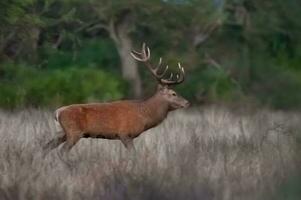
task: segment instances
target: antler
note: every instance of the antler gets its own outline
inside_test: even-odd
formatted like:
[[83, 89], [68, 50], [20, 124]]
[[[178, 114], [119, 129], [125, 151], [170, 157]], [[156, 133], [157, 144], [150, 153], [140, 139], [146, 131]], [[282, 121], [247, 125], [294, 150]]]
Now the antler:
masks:
[[149, 61], [150, 59], [150, 51], [149, 47], [147, 47], [145, 43], [143, 43], [141, 52], [134, 51], [134, 49], [131, 53], [131, 56], [136, 60], [142, 62], [144, 62], [153, 75], [157, 80], [160, 84], [165, 85], [174, 85], [179, 84], [183, 82], [185, 78], [185, 74], [184, 69], [181, 65], [182, 64], [178, 63], [179, 72], [177, 72], [175, 76], [176, 78], [175, 80], [173, 73], [170, 73], [169, 77], [168, 79], [162, 78], [165, 77], [168, 69], [168, 65], [166, 65], [166, 66], [162, 73], [159, 73], [162, 62], [162, 58], [159, 59], [159, 62], [157, 66], [155, 67], [153, 67]]

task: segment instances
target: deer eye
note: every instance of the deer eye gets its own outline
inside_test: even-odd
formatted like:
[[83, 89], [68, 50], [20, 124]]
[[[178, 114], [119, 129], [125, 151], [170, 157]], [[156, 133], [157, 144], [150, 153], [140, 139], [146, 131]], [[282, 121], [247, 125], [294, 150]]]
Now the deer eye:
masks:
[[176, 96], [176, 93], [172, 93], [173, 96]]

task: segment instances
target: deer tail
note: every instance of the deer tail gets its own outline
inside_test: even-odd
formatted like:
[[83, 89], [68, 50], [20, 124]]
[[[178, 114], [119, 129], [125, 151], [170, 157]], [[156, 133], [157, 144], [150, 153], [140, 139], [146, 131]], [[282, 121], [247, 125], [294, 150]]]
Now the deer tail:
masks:
[[54, 113], [54, 118], [56, 122], [60, 122], [59, 121], [60, 112], [66, 107], [60, 107], [62, 108], [58, 108]]
[[54, 118], [57, 123], [58, 121], [59, 113], [57, 109], [54, 113]]

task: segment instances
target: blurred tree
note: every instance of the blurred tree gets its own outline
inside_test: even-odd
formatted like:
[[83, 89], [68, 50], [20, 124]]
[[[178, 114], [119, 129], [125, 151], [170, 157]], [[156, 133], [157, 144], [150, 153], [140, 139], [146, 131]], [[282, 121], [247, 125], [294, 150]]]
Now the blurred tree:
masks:
[[[73, 19], [73, 15], [75, 11], [68, 0], [64, 1], [54, 0], [5, 0], [0, 2], [1, 12], [0, 43], [0, 52], [2, 59], [24, 59], [31, 62], [36, 62], [39, 56], [37, 51], [40, 43], [44, 43], [42, 36], [48, 39], [48, 42], [51, 42], [53, 47], [57, 47], [62, 39], [61, 35], [69, 29], [66, 24], [70, 24], [71, 21], [76, 23], [76, 19]], [[56, 35], [49, 38], [54, 31]], [[61, 29], [55, 32], [59, 28]]]
[[[147, 30], [154, 35], [158, 35], [167, 39], [169, 43], [175, 43], [171, 46], [180, 46], [185, 41], [191, 42], [193, 47], [197, 47], [207, 40], [212, 33], [221, 25], [221, 18], [213, 15], [217, 15], [219, 9], [213, 8], [214, 4], [211, 0], [193, 1], [165, 1], [157, 0], [143, 1], [135, 0], [129, 1], [123, 0], [119, 1], [99, 0], [93, 0], [88, 3], [83, 1], [79, 1], [82, 5], [78, 6], [81, 11], [77, 14], [86, 13], [92, 13], [88, 16], [81, 16], [88, 26], [88, 30], [93, 31], [100, 29], [106, 31], [114, 42], [120, 57], [123, 77], [130, 82], [133, 89], [133, 95], [137, 97], [141, 95], [141, 81], [136, 62], [129, 56], [129, 52], [133, 49], [133, 43], [132, 39], [135, 34], [143, 33], [142, 39], [152, 39], [153, 37], [147, 37]], [[193, 38], [187, 39], [187, 34]], [[193, 54], [196, 51], [192, 50]]]
[[83, 21], [87, 21], [86, 22], [88, 26], [88, 30], [93, 31], [97, 29], [102, 29], [108, 33], [110, 38], [114, 41], [115, 45], [120, 57], [122, 70], [122, 74], [125, 79], [131, 83], [133, 93], [132, 95], [137, 97], [141, 95], [142, 92], [141, 87], [141, 79], [138, 72], [137, 63], [129, 56], [129, 52], [133, 49], [133, 43], [131, 35], [137, 26], [143, 19], [141, 13], [150, 15], [154, 14], [157, 10], [156, 6], [163, 2], [157, 0], [147, 1], [131, 0], [133, 1], [120, 0], [122, 1], [99, 0], [92, 0], [87, 3], [84, 1], [77, 2], [83, 4], [79, 8], [81, 11], [78, 12], [79, 16], [82, 13], [91, 13], [91, 16], [82, 16]]
[[[42, 71], [75, 68], [85, 68], [90, 69], [96, 67], [114, 74], [120, 66], [124, 78], [131, 84], [132, 96], [141, 96], [141, 84], [150, 85], [148, 81], [151, 77], [143, 75], [148, 71], [143, 70], [140, 78], [136, 62], [128, 55], [130, 51], [145, 41], [152, 47], [152, 59], [153, 63], [160, 56], [164, 56], [164, 61], [172, 67], [180, 60], [188, 71], [187, 80], [179, 89], [193, 99], [213, 101], [231, 101], [238, 96], [251, 97], [276, 107], [289, 108], [288, 103], [293, 107], [300, 104], [301, 97], [297, 91], [301, 86], [301, 43], [301, 26], [299, 20], [301, 16], [301, 5], [299, 0], [280, 1], [240, 0], [151, 0], [147, 1], [129, 0], [88, 0], [1, 0], [0, 5], [0, 81], [9, 73], [5, 66], [8, 60], [18, 68], [22, 62], [27, 67]], [[14, 83], [22, 83], [22, 76], [19, 75]], [[45, 90], [41, 89], [33, 91], [41, 92]], [[14, 90], [9, 93], [14, 95]]]
[[[245, 95], [254, 96], [265, 104], [270, 104], [279, 108], [287, 108], [291, 106], [295, 106], [297, 102], [300, 102], [300, 95], [295, 92], [297, 87], [300, 87], [300, 82], [296, 76], [296, 72], [300, 74], [296, 69], [298, 57], [300, 58], [300, 33], [301, 29], [300, 24], [297, 19], [301, 17], [300, 9], [301, 5], [297, 0], [284, 1], [228, 0], [225, 8], [227, 15], [221, 34], [215, 40], [213, 50], [217, 52], [219, 62], [223, 68], [229, 70], [229, 75], [236, 80]], [[287, 66], [294, 60], [295, 71], [290, 71], [283, 66]], [[277, 58], [286, 59], [279, 62]]]

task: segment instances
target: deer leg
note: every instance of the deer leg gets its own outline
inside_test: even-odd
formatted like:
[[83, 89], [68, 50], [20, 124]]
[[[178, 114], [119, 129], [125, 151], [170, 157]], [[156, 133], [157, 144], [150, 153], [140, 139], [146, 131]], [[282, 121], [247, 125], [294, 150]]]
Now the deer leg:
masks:
[[68, 154], [67, 154], [76, 143], [80, 140], [81, 136], [79, 135], [73, 134], [75, 135], [67, 135], [67, 137], [66, 141], [63, 145], [62, 147], [58, 153], [59, 158], [63, 161], [64, 165], [65, 163], [67, 167], [71, 169], [72, 165], [72, 161], [71, 163], [68, 159]]
[[131, 138], [121, 138], [121, 141], [126, 148], [129, 152], [128, 157], [127, 167], [132, 168], [133, 168], [134, 165], [135, 167], [136, 159], [136, 152], [135, 147], [133, 143], [133, 139]]
[[69, 137], [67, 136], [66, 142], [64, 144], [61, 150], [65, 153], [65, 152], [69, 152], [74, 145], [79, 141], [81, 137], [77, 135], [73, 135], [75, 136], [69, 136]]
[[124, 137], [120, 139], [122, 140], [121, 141], [127, 150], [128, 149], [130, 151], [135, 151], [135, 148], [133, 143], [133, 139], [125, 137]]
[[66, 132], [66, 141], [63, 145], [61, 149], [61, 152], [64, 153], [68, 153], [74, 145], [78, 142], [81, 137], [81, 135], [79, 134], [74, 133], [70, 133]]
[[44, 152], [44, 156], [46, 155], [52, 150], [57, 147], [61, 144], [66, 141], [66, 135], [61, 135], [63, 136], [59, 136], [55, 138], [54, 138], [46, 144], [43, 148]]

